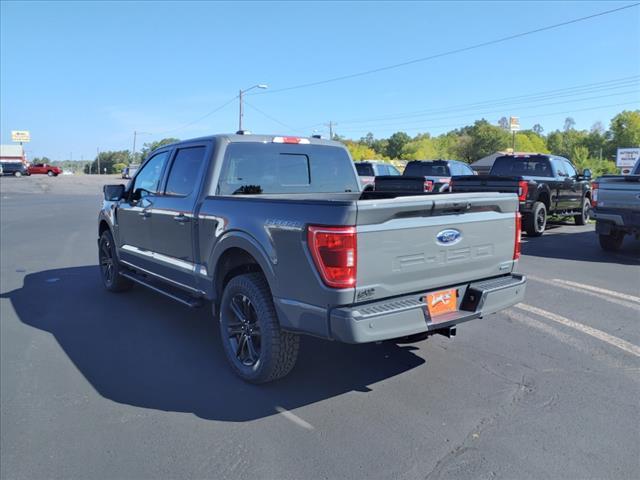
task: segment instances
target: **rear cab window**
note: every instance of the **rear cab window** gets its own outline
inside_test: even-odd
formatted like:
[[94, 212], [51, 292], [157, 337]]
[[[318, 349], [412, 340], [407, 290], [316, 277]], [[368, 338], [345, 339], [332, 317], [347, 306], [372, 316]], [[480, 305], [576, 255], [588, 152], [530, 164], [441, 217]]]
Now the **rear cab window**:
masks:
[[356, 162], [355, 164], [357, 172], [359, 176], [375, 176], [373, 165], [366, 163]]
[[549, 158], [545, 156], [517, 157], [511, 156], [502, 156], [496, 158], [490, 172], [491, 175], [506, 176], [526, 176], [549, 177], [553, 176]]
[[425, 162], [423, 163], [409, 163], [405, 169], [403, 175], [406, 176], [429, 176], [448, 177], [451, 175], [450, 170], [448, 165], [444, 163]]
[[228, 144], [226, 151], [217, 189], [217, 195], [262, 194], [303, 193], [329, 193], [360, 192], [360, 186], [354, 171], [353, 163], [346, 151], [342, 148], [325, 145], [298, 145], [251, 143], [240, 142]]

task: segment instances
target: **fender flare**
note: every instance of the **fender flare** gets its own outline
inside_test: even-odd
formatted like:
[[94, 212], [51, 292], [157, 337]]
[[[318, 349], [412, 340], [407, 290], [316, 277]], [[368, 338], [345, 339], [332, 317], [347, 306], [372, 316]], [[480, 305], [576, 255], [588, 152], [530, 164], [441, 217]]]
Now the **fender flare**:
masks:
[[219, 262], [223, 255], [229, 250], [233, 248], [242, 249], [251, 255], [256, 261], [264, 274], [271, 291], [274, 296], [276, 296], [275, 288], [277, 287], [276, 275], [273, 262], [270, 261], [267, 253], [260, 243], [252, 236], [244, 232], [238, 230], [225, 232], [221, 239], [215, 244], [209, 257], [207, 268], [210, 273], [210, 277], [212, 282], [213, 291], [215, 291], [215, 273]]

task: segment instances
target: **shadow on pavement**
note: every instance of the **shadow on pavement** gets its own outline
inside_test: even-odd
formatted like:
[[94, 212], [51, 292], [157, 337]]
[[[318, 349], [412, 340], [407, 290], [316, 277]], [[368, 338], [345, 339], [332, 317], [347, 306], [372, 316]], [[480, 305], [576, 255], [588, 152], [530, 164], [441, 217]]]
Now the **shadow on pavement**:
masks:
[[541, 237], [533, 238], [523, 234], [522, 255], [569, 260], [610, 263], [628, 265], [640, 265], [640, 242], [631, 236], [626, 236], [622, 248], [617, 252], [608, 252], [601, 249], [598, 240], [597, 234], [593, 231], [579, 231], [574, 233], [546, 231]]
[[51, 333], [79, 370], [100, 394], [114, 401], [135, 406], [168, 411], [191, 412], [202, 418], [229, 421], [245, 421], [275, 414], [275, 406], [292, 409], [351, 391], [369, 391], [370, 385], [414, 368], [425, 362], [414, 354], [415, 347], [390, 344], [346, 345], [303, 336], [298, 365], [288, 377], [275, 383], [259, 386], [247, 384], [235, 377], [226, 364], [216, 325], [207, 307], [192, 311], [139, 286], [127, 293], [113, 294], [105, 291], [100, 284], [98, 266], [85, 266], [39, 272], [26, 275], [23, 288], [2, 294], [2, 298], [9, 298], [19, 318], [23, 323]]

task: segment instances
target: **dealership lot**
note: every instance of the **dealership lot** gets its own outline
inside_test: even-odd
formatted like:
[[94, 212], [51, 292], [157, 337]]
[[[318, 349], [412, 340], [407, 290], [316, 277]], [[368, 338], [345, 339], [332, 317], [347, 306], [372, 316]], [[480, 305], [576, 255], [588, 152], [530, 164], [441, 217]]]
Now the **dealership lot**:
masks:
[[159, 477], [284, 478], [634, 478], [640, 468], [640, 326], [640, 243], [627, 238], [621, 252], [607, 253], [599, 249], [593, 225], [578, 227], [558, 222], [542, 238], [524, 239], [519, 271], [529, 276], [526, 302], [502, 313], [461, 325], [454, 340], [438, 337], [416, 344], [343, 345], [305, 337], [300, 361], [292, 374], [280, 382], [259, 387], [246, 384], [232, 374], [225, 363], [216, 328], [207, 309], [189, 310], [140, 287], [119, 296], [103, 291], [97, 268], [96, 219], [104, 176], [0, 178], [1, 251], [0, 348], [1, 478], [155, 478]]

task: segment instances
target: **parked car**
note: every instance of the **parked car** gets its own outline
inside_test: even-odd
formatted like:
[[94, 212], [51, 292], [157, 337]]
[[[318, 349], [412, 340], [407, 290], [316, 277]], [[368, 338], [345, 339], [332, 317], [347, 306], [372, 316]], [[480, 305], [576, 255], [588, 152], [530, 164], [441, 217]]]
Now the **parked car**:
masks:
[[540, 236], [545, 232], [548, 215], [573, 216], [576, 225], [585, 225], [589, 219], [591, 204], [591, 171], [587, 169], [580, 175], [575, 167], [567, 158], [546, 154], [531, 154], [529, 155], [504, 155], [496, 158], [489, 175], [480, 175], [473, 177], [453, 177], [453, 192], [510, 192], [517, 193], [522, 215], [523, 228], [529, 236]]
[[592, 183], [592, 215], [596, 222], [596, 231], [599, 237], [599, 243], [604, 250], [614, 251], [621, 248], [625, 235], [635, 235], [636, 239], [640, 238], [640, 160], [638, 160], [632, 170], [631, 175], [605, 175]]
[[30, 175], [39, 174], [45, 174], [51, 177], [56, 176], [62, 173], [62, 169], [58, 167], [45, 164], [37, 163], [39, 164], [33, 164], [29, 165], [28, 170]]
[[375, 176], [398, 176], [402, 174], [400, 172], [396, 167], [389, 163], [380, 161], [363, 161], [355, 162], [356, 170], [363, 188], [375, 185]]
[[121, 178], [124, 179], [129, 179], [131, 178], [129, 172], [129, 167], [127, 166], [128, 167], [124, 167], [121, 172]]
[[475, 172], [464, 162], [453, 160], [415, 160], [408, 163], [403, 173], [404, 176], [419, 177], [424, 177], [424, 190], [430, 192], [447, 192], [451, 189], [449, 185], [452, 176], [475, 175]]
[[125, 177], [129, 179], [133, 178], [140, 167], [140, 165], [138, 164], [132, 164], [127, 167], [127, 177]]
[[27, 176], [30, 174], [26, 166], [21, 162], [2, 162], [0, 166], [0, 175], [6, 176], [11, 175], [16, 177]]
[[[284, 377], [294, 366], [298, 353], [300, 333], [348, 343], [365, 343], [416, 335], [423, 338], [434, 333], [454, 336], [456, 324], [475, 319], [520, 302], [524, 298], [526, 277], [513, 272], [520, 254], [520, 217], [515, 196], [499, 193], [488, 195], [409, 193], [400, 203], [393, 192], [361, 191], [356, 170], [345, 146], [337, 142], [322, 139], [257, 135], [215, 135], [161, 147], [148, 158], [129, 185], [106, 185], [98, 223], [99, 266], [105, 288], [113, 292], [125, 291], [137, 282], [188, 306], [197, 306], [209, 300], [219, 325], [224, 352], [234, 372], [248, 382], [261, 383]], [[464, 210], [454, 208], [457, 203], [466, 205]]]

